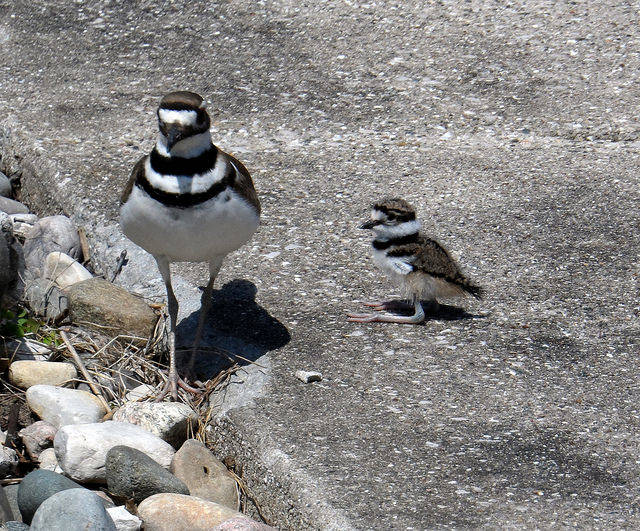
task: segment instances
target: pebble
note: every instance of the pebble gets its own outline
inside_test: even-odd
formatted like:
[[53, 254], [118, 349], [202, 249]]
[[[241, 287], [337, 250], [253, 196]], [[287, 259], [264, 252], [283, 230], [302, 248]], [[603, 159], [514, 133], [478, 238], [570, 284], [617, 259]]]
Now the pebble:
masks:
[[211, 529], [211, 531], [277, 531], [276, 528], [267, 525], [245, 517], [237, 517], [225, 521]]
[[12, 197], [12, 188], [11, 183], [8, 177], [4, 173], [0, 172], [0, 196], [8, 198]]
[[163, 402], [159, 403], [143, 402], [127, 402], [113, 414], [113, 421], [127, 422], [138, 425], [171, 444], [174, 448], [178, 448], [187, 438], [189, 426], [193, 427], [197, 426], [198, 415], [189, 407], [185, 404], [176, 402]]
[[29, 526], [21, 522], [17, 521], [8, 521], [0, 525], [0, 531], [29, 531]]
[[19, 202], [0, 195], [0, 211], [10, 215], [13, 214], [28, 213], [29, 211], [28, 207]]
[[97, 325], [102, 332], [112, 331], [113, 335], [121, 334], [138, 336], [145, 340], [153, 334], [157, 320], [157, 316], [144, 300], [101, 278], [96, 277], [73, 285], [66, 290], [69, 297], [69, 304], [70, 316], [73, 322]]
[[117, 531], [140, 531], [142, 524], [142, 520], [135, 515], [131, 514], [124, 506], [115, 506], [117, 507], [108, 508], [107, 512], [114, 522]]
[[69, 477], [81, 482], [106, 482], [105, 464], [107, 452], [115, 446], [124, 445], [136, 448], [148, 455], [165, 468], [169, 468], [175, 450], [167, 443], [156, 436], [137, 426], [127, 423], [111, 421], [101, 423], [70, 425], [60, 428], [54, 440], [54, 446], [60, 466]]
[[39, 456], [39, 469], [51, 471], [58, 473], [62, 473], [62, 470], [59, 464], [53, 447], [47, 448], [42, 451]]
[[189, 495], [189, 490], [185, 484], [151, 458], [139, 450], [126, 446], [115, 446], [107, 452], [105, 465], [107, 486], [110, 493], [115, 496], [133, 500], [136, 504], [155, 494], [168, 492]]
[[56, 493], [42, 503], [36, 512], [31, 523], [30, 531], [117, 531], [113, 521], [102, 504], [101, 498], [94, 493], [84, 488], [75, 488]]
[[0, 446], [0, 479], [15, 475], [17, 470], [18, 462], [18, 457], [16, 451], [10, 448], [4, 446]]
[[217, 459], [206, 447], [203, 443], [194, 439], [188, 439], [174, 455], [171, 465], [171, 470], [175, 476], [184, 482], [188, 488], [191, 495], [229, 507], [235, 510], [239, 510], [239, 495], [235, 479], [222, 462]]
[[48, 254], [44, 263], [43, 277], [52, 281], [61, 289], [65, 289], [79, 282], [92, 278], [91, 273], [77, 261], [71, 257], [61, 252], [55, 251]]
[[55, 283], [50, 280], [42, 278], [38, 278], [28, 283], [25, 288], [24, 299], [30, 308], [38, 315], [50, 320], [55, 320], [64, 312], [68, 310], [68, 297]]
[[41, 218], [28, 233], [24, 243], [24, 251], [27, 270], [33, 279], [41, 277], [46, 257], [52, 252], [56, 251], [64, 253], [77, 261], [81, 256], [81, 248], [76, 226], [67, 216], [58, 215]]
[[142, 384], [134, 388], [125, 395], [125, 401], [131, 402], [145, 399], [155, 394], [155, 387], [151, 386], [147, 384]]
[[9, 368], [8, 377], [11, 383], [23, 389], [27, 389], [34, 385], [41, 384], [56, 386], [62, 386], [77, 377], [77, 372], [74, 365], [66, 362], [34, 361], [30, 360], [21, 360], [12, 362]]
[[208, 501], [192, 496], [170, 493], [163, 493], [151, 496], [142, 502], [138, 507], [138, 514], [143, 520], [145, 527], [145, 531], [207, 531], [226, 520], [243, 516], [242, 514], [223, 505]]
[[14, 520], [14, 516], [9, 501], [5, 492], [2, 486], [0, 486], [0, 522], [4, 522]]
[[317, 382], [322, 380], [322, 373], [315, 371], [310, 371], [298, 370], [295, 374], [296, 378], [305, 383]]
[[85, 424], [98, 422], [106, 413], [106, 409], [95, 395], [85, 391], [70, 389], [48, 385], [34, 385], [27, 390], [26, 395], [27, 403], [31, 410], [43, 420], [47, 421], [57, 428], [72, 424]]
[[18, 431], [18, 435], [20, 436], [29, 456], [34, 459], [39, 459], [39, 457], [44, 450], [53, 446], [53, 440], [57, 430], [53, 425], [45, 421], [38, 421]]
[[81, 488], [81, 485], [60, 474], [45, 470], [35, 470], [26, 475], [21, 482], [19, 486], [17, 499], [20, 512], [25, 523], [31, 523], [33, 516], [42, 503], [47, 499], [57, 493], [64, 490]]

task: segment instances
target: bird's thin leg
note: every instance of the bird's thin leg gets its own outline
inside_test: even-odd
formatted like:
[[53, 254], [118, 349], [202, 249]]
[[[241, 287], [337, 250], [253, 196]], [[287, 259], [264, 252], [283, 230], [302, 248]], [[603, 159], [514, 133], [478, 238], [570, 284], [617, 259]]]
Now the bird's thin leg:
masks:
[[356, 314], [352, 313], [348, 314], [348, 321], [353, 322], [369, 323], [370, 322], [385, 322], [407, 324], [418, 324], [425, 320], [425, 313], [419, 300], [416, 297], [413, 302], [415, 313], [410, 316], [406, 316], [383, 314], [373, 313], [375, 314]]
[[376, 311], [407, 311], [413, 309], [413, 304], [409, 304], [403, 301], [393, 300], [387, 301], [367, 301], [362, 304], [373, 309]]
[[186, 374], [195, 379], [194, 370], [195, 358], [203, 336], [205, 320], [211, 307], [213, 287], [215, 280], [222, 264], [222, 259], [210, 260], [209, 267], [209, 281], [204, 291], [200, 313], [194, 341], [189, 360], [187, 365]]
[[175, 342], [175, 332], [177, 324], [178, 303], [172, 288], [170, 274], [170, 269], [168, 259], [161, 257], [155, 257], [166, 287], [167, 293], [167, 300], [170, 323], [170, 327], [168, 335], [170, 364], [169, 369], [168, 379], [163, 389], [156, 398], [156, 402], [160, 402], [169, 392], [174, 400], [178, 399], [177, 387], [179, 386], [190, 392], [198, 393], [199, 391], [187, 385], [178, 375], [176, 365]]

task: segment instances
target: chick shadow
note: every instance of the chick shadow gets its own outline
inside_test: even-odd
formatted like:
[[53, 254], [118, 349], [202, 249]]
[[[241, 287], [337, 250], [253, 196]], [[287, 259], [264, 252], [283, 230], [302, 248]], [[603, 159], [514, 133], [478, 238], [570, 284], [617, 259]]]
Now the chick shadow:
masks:
[[[227, 283], [220, 289], [213, 291], [211, 308], [206, 319], [202, 341], [195, 358], [194, 371], [199, 378], [210, 379], [223, 370], [236, 363], [241, 366], [255, 362], [266, 353], [286, 345], [291, 339], [288, 329], [256, 302], [257, 287], [251, 282], [239, 278]], [[180, 367], [187, 363], [191, 355], [191, 347], [195, 334], [200, 313], [200, 308], [181, 321], [176, 330], [177, 349], [177, 361]]]
[[[429, 321], [433, 320], [450, 321], [456, 321], [461, 320], [486, 318], [490, 314], [475, 314], [467, 312], [464, 308], [452, 305], [440, 303], [435, 304], [431, 301], [421, 300], [422, 307], [425, 313], [425, 321], [419, 324], [425, 325]], [[400, 315], [413, 315], [414, 311], [413, 305], [409, 305], [406, 301], [397, 300], [387, 301], [387, 311]]]

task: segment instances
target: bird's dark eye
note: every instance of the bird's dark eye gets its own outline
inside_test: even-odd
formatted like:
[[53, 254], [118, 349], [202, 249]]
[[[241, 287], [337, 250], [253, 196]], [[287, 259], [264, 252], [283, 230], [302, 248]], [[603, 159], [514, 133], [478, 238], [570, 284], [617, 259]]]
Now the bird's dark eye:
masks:
[[388, 214], [387, 219], [389, 220], [387, 221], [392, 221], [396, 219], [396, 216], [393, 214]]

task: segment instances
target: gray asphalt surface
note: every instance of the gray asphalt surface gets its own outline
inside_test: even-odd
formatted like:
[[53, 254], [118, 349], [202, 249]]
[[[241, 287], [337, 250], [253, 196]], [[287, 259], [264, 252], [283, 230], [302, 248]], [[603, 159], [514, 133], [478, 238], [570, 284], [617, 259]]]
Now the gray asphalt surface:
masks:
[[[176, 89], [196, 90], [208, 100], [217, 144], [240, 158], [252, 172], [264, 209], [262, 228], [247, 246], [229, 258], [221, 273], [208, 339], [255, 360], [220, 399], [216, 436], [219, 456], [234, 455], [262, 516], [280, 528], [424, 529], [438, 527], [638, 527], [639, 466], [638, 359], [639, 334], [638, 267], [639, 14], [636, 4], [624, 2], [440, 2], [418, 3], [374, 2], [67, 2], [52, 0], [26, 4], [0, 0], [0, 153], [7, 174], [22, 168], [23, 199], [40, 212], [64, 211], [88, 228], [100, 267], [110, 270], [124, 245], [133, 257], [119, 281], [143, 293], [163, 294], [156, 267], [117, 232], [117, 196], [137, 158], [153, 146], [156, 104], [163, 93]], [[394, 290], [372, 266], [366, 233], [356, 230], [372, 201], [384, 195], [400, 195], [417, 206], [425, 231], [449, 247], [469, 276], [487, 288], [487, 300], [462, 302], [467, 314], [451, 309], [419, 326], [347, 324], [344, 313], [362, 308], [357, 301], [390, 297]], [[183, 337], [188, 344], [206, 274], [201, 266], [177, 265]], [[307, 386], [293, 377], [297, 369], [322, 371], [324, 381]]]

